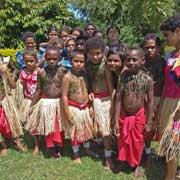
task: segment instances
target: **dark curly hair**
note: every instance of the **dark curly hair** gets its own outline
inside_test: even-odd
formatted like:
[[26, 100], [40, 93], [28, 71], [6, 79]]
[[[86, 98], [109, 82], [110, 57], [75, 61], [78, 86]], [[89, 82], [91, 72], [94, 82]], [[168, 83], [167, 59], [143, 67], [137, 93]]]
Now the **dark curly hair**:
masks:
[[163, 21], [161, 25], [160, 26], [160, 30], [163, 31], [169, 31], [174, 32], [177, 27], [180, 27], [180, 15], [178, 14], [179, 15], [175, 15], [168, 18], [167, 20]]
[[161, 45], [161, 41], [159, 37], [154, 33], [151, 33], [147, 34], [144, 38], [142, 43], [142, 47], [145, 45], [146, 41], [150, 40], [154, 40], [156, 44], [156, 46], [160, 47]]
[[35, 36], [33, 32], [28, 31], [24, 33], [22, 37], [23, 41], [24, 43], [26, 39], [29, 38], [33, 38], [35, 41]]
[[104, 51], [105, 47], [104, 41], [101, 39], [97, 37], [91, 37], [91, 38], [87, 40], [85, 44], [85, 48], [86, 52], [88, 52], [92, 49], [102, 49], [100, 50]]

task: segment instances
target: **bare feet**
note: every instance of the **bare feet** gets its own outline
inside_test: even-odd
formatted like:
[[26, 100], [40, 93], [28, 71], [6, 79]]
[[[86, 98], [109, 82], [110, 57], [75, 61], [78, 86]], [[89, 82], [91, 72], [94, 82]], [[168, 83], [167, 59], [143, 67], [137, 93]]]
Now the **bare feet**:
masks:
[[105, 165], [104, 169], [107, 170], [112, 170], [113, 168], [112, 160], [111, 157], [106, 157], [105, 160]]
[[143, 173], [140, 167], [138, 166], [137, 166], [134, 172], [134, 177], [138, 178], [143, 177]]
[[79, 164], [83, 163], [82, 162], [81, 159], [79, 155], [79, 152], [75, 153], [74, 154], [74, 163]]
[[33, 155], [38, 155], [39, 153], [39, 147], [37, 146], [35, 146], [33, 151]]
[[91, 157], [95, 158], [99, 158], [99, 155], [96, 153], [92, 151], [88, 148], [85, 148], [86, 154]]
[[21, 144], [17, 144], [17, 147], [20, 152], [25, 152], [25, 150], [24, 146], [20, 143]]
[[0, 156], [6, 156], [7, 154], [7, 149], [2, 149], [0, 152]]

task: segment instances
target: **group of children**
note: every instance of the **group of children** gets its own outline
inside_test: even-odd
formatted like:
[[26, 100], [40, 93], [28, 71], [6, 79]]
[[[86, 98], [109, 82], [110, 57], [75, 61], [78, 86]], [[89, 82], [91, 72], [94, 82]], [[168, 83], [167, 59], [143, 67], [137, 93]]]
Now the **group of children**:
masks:
[[[94, 157], [98, 157], [98, 154], [92, 150], [90, 141], [95, 138], [98, 143], [102, 138], [104, 147], [105, 169], [113, 169], [112, 156], [113, 136], [117, 136], [118, 160], [127, 162], [134, 170], [134, 176], [138, 177], [143, 175], [139, 167], [144, 149], [148, 161], [150, 159], [151, 151], [151, 140], [160, 140], [159, 154], [166, 157], [168, 163], [166, 180], [171, 180], [175, 177], [178, 157], [179, 153], [179, 114], [180, 90], [179, 86], [180, 46], [180, 16], [178, 15], [169, 18], [160, 25], [168, 45], [175, 46], [176, 49], [168, 54], [165, 58], [160, 54], [161, 46], [159, 37], [153, 33], [147, 34], [141, 44], [141, 48], [137, 46], [129, 47], [124, 43], [118, 41], [119, 32], [117, 27], [113, 25], [109, 26], [107, 30], [107, 35], [109, 39], [109, 44], [105, 46], [104, 39], [104, 34], [91, 23], [88, 24], [84, 33], [79, 27], [70, 32], [69, 27], [63, 27], [60, 31], [60, 35], [55, 27], [50, 28], [48, 32], [48, 42], [44, 42], [40, 44], [40, 53], [35, 52], [35, 37], [33, 33], [27, 32], [23, 35], [23, 39], [26, 49], [16, 54], [17, 61], [19, 69], [19, 75], [16, 79], [11, 76], [7, 64], [0, 65], [1, 82], [0, 91], [1, 105], [0, 110], [1, 114], [0, 125], [1, 155], [5, 155], [7, 151], [5, 138], [14, 138], [19, 150], [23, 152], [25, 150], [19, 139], [25, 129], [34, 139], [34, 154], [38, 154], [40, 150], [39, 140], [39, 136], [43, 136], [45, 140], [45, 144], [54, 157], [60, 157], [64, 139], [69, 139], [71, 144], [74, 157], [74, 162], [81, 163], [80, 154], [80, 145], [82, 143], [87, 154]], [[172, 133], [175, 128], [175, 135]]]

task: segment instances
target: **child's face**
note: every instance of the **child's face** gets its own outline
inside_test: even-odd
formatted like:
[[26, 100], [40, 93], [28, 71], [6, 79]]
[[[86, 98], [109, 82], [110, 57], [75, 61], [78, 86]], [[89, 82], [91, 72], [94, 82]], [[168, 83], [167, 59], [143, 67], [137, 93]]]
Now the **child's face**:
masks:
[[92, 37], [95, 29], [93, 25], [88, 25], [87, 29], [86, 30], [87, 35], [90, 37]]
[[77, 39], [78, 36], [80, 36], [80, 32], [76, 30], [71, 33], [73, 34], [71, 34], [74, 39]]
[[23, 58], [23, 59], [25, 63], [25, 67], [26, 65], [27, 70], [32, 71], [35, 69], [37, 60], [34, 56], [26, 54], [25, 54]]
[[102, 49], [93, 49], [89, 50], [87, 54], [89, 59], [90, 59], [93, 64], [100, 64], [103, 58], [103, 53]]
[[48, 64], [48, 67], [52, 68], [56, 67], [57, 64], [59, 60], [59, 52], [56, 50], [47, 50], [45, 56], [46, 60]]
[[85, 64], [85, 58], [83, 54], [77, 54], [72, 58], [71, 63], [72, 61], [72, 69], [77, 72], [81, 72], [84, 68]]
[[163, 31], [164, 37], [166, 42], [168, 46], [176, 46], [179, 42], [180, 44], [180, 28], [176, 28], [174, 32], [170, 31]]
[[97, 32], [95, 35], [95, 37], [99, 38], [103, 40], [104, 38], [103, 39], [103, 34], [101, 32]]
[[144, 51], [147, 59], [152, 59], [156, 58], [159, 53], [160, 49], [159, 48], [156, 44], [155, 40], [151, 39], [150, 40], [146, 40], [144, 44]]
[[67, 51], [70, 52], [74, 50], [76, 45], [74, 40], [69, 40], [67, 43], [66, 48], [67, 46]]
[[62, 31], [60, 35], [60, 39], [61, 37], [64, 42], [65, 43], [69, 38], [69, 33], [65, 31]]
[[109, 40], [118, 40], [118, 36], [119, 36], [117, 29], [113, 28], [108, 31], [108, 36]]
[[140, 52], [138, 51], [140, 50], [129, 50], [127, 51], [126, 66], [130, 69], [128, 70], [134, 74], [138, 73], [144, 63], [144, 61]]
[[34, 49], [35, 47], [35, 42], [34, 38], [30, 37], [26, 38], [24, 43], [27, 50], [28, 49]]
[[58, 35], [57, 31], [54, 30], [52, 31], [48, 34], [48, 38], [49, 40], [54, 39], [58, 37]]
[[109, 69], [109, 70], [114, 72], [120, 70], [120, 69], [122, 65], [122, 64], [119, 54], [110, 54], [107, 60], [107, 65]]

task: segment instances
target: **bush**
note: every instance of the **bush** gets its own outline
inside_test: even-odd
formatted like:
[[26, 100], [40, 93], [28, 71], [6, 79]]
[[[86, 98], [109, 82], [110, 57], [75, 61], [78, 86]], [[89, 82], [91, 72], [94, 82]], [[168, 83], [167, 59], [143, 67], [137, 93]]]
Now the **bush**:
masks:
[[17, 49], [13, 49], [8, 48], [4, 49], [0, 49], [0, 54], [3, 56], [10, 56], [12, 61], [16, 62], [14, 61], [16, 61], [15, 54], [15, 53], [20, 50]]

